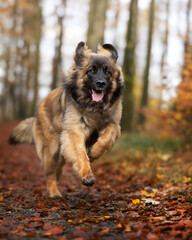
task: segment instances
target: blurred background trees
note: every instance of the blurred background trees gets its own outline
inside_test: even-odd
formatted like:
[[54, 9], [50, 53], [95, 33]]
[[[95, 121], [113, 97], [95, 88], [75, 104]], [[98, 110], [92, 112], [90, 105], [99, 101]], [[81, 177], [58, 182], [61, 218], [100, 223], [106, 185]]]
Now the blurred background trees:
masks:
[[94, 51], [96, 51], [98, 43], [103, 43], [104, 41], [104, 37], [105, 25], [106, 15], [108, 0], [100, 0], [94, 1], [96, 0], [90, 0], [90, 7], [88, 21], [89, 27], [88, 25], [87, 38], [87, 45]]
[[137, 38], [137, 24], [138, 4], [138, 0], [131, 0], [130, 5], [129, 14], [129, 21], [127, 25], [126, 47], [125, 48], [123, 64], [123, 71], [125, 79], [125, 91], [123, 104], [122, 129], [124, 130], [131, 131], [133, 127], [134, 104], [134, 83], [136, 76], [136, 67], [135, 50]]
[[[64, 34], [64, 30], [63, 23], [65, 15], [66, 5], [66, 0], [62, 0], [61, 5], [56, 7], [57, 23], [57, 35], [55, 39], [55, 50], [52, 65], [52, 77], [51, 90], [55, 89], [58, 85], [58, 79], [61, 78], [59, 75], [62, 71], [62, 49]], [[62, 12], [61, 10], [62, 8]]]
[[154, 19], [155, 9], [155, 0], [151, 0], [149, 16], [149, 26], [148, 35], [147, 48], [147, 52], [146, 56], [144, 72], [143, 79], [143, 83], [141, 100], [140, 109], [141, 112], [139, 113], [138, 122], [139, 124], [143, 125], [145, 120], [145, 115], [142, 111], [147, 107], [148, 103], [148, 99], [149, 73], [151, 61], [152, 39], [153, 37]]
[[1, 69], [3, 72], [1, 79], [1, 119], [8, 119], [21, 118], [35, 114], [38, 100], [39, 82], [40, 58], [40, 47], [42, 32], [42, 25], [43, 21], [42, 14], [42, 10], [40, 4], [40, 0], [36, 1], [23, 1], [16, 0], [12, 1], [2, 1], [0, 10], [1, 20], [1, 53], [2, 51], [1, 60]]
[[124, 106], [123, 111], [122, 126], [123, 132], [147, 131], [151, 134], [175, 136], [179, 136], [186, 141], [192, 142], [190, 128], [191, 130], [192, 102], [192, 30], [192, 0], [165, 0], [161, 1], [149, 0], [145, 1], [137, 0], [69, 0], [59, 0], [55, 1], [47, 0], [1, 0], [0, 7], [0, 120], [19, 119], [36, 114], [37, 107], [42, 98], [52, 89], [62, 85], [62, 80], [72, 62], [72, 56], [78, 42], [84, 40], [91, 49], [96, 50], [98, 43], [113, 43], [119, 52], [118, 64], [122, 66], [125, 79]]

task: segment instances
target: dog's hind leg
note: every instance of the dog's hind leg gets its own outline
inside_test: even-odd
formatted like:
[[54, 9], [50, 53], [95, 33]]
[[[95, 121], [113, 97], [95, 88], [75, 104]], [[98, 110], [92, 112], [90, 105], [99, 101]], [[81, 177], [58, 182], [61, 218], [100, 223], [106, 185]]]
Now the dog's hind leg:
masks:
[[35, 131], [35, 139], [36, 147], [38, 155], [41, 160], [41, 164], [44, 171], [47, 177], [47, 186], [49, 193], [51, 197], [62, 196], [58, 189], [57, 185], [57, 181], [58, 181], [62, 173], [62, 169], [65, 162], [63, 158], [60, 155], [59, 139], [59, 135], [52, 132], [48, 135], [44, 136], [40, 123], [36, 120]]
[[61, 173], [61, 170], [59, 174], [59, 159], [54, 159], [54, 158], [51, 153], [49, 148], [48, 147], [44, 147], [43, 152], [43, 168], [45, 173], [47, 177], [47, 186], [49, 193], [50, 197], [60, 197], [62, 196], [57, 186], [57, 182], [58, 178]]
[[59, 156], [58, 160], [59, 158], [59, 163], [57, 165], [56, 177], [57, 181], [59, 181], [62, 175], [63, 165], [64, 167], [65, 161], [65, 160], [63, 156], [61, 155], [59, 155]]

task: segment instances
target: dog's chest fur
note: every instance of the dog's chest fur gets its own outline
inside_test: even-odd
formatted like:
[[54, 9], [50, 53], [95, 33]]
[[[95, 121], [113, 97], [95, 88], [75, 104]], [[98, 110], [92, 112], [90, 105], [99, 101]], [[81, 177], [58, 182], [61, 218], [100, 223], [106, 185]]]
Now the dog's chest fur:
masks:
[[[85, 139], [89, 138], [89, 137], [95, 130], [99, 131], [106, 127], [112, 120], [112, 114], [111, 110], [106, 110], [102, 112], [94, 112], [86, 111], [86, 109], [79, 109], [77, 104], [73, 104], [69, 103], [64, 114], [63, 125], [64, 128], [71, 129], [75, 126], [81, 129], [84, 131]], [[71, 116], [70, 118], [66, 115], [70, 115]]]
[[91, 130], [98, 129], [96, 130], [101, 130], [103, 128], [108, 124], [109, 124], [110, 120], [110, 115], [107, 111], [107, 113], [92, 113], [88, 112], [90, 113], [82, 114], [81, 123], [82, 124], [87, 128]]

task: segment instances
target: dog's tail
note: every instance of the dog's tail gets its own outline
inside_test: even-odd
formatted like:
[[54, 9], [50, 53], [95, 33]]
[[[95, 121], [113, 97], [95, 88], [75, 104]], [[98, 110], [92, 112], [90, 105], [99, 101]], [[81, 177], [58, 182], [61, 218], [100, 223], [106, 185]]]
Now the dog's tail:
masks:
[[35, 143], [34, 136], [34, 125], [35, 117], [31, 117], [26, 119], [20, 123], [19, 124], [19, 125], [14, 128], [12, 132], [10, 137], [9, 138], [9, 144], [19, 144], [24, 143], [33, 144]]

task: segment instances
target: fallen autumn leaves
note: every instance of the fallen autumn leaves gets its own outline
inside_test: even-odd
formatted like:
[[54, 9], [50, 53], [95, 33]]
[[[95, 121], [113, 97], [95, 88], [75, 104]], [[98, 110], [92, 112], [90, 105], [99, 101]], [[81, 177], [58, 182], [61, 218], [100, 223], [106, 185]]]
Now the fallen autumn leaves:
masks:
[[192, 208], [191, 181], [190, 177], [184, 177], [184, 181], [180, 183], [171, 184], [167, 181], [161, 175], [151, 178], [151, 170], [150, 165], [146, 160], [142, 159], [142, 166], [148, 166], [149, 174], [145, 171], [143, 175], [132, 172], [128, 172], [128, 166], [130, 170], [132, 165], [125, 166], [124, 160], [119, 159], [118, 164], [100, 160], [92, 165], [97, 180], [95, 185], [90, 188], [83, 186], [72, 171], [70, 166], [65, 166], [61, 187], [64, 198], [58, 199], [52, 199], [48, 197], [46, 190], [45, 178], [41, 169], [34, 147], [25, 145], [13, 147], [7, 145], [7, 139], [10, 131], [14, 124], [10, 123], [5, 123], [1, 125], [0, 148], [0, 239], [57, 239], [61, 240], [68, 239], [74, 239], [78, 240], [87, 239], [147, 239], [151, 240], [162, 239], [192, 239]]

